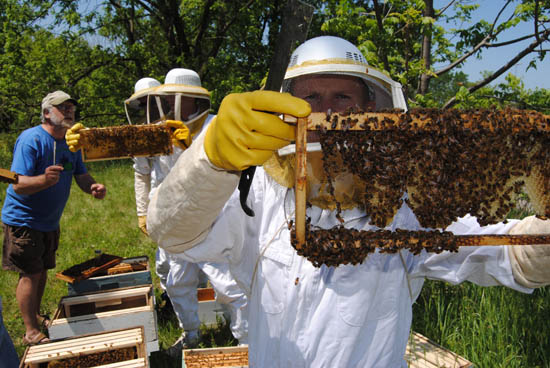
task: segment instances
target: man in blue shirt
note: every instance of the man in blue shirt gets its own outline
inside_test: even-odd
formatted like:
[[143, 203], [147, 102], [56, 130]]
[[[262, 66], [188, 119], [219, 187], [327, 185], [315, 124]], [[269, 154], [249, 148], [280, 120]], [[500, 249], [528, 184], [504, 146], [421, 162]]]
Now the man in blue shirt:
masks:
[[56, 91], [49, 94], [42, 100], [41, 111], [42, 124], [21, 132], [15, 144], [11, 170], [18, 174], [18, 182], [8, 186], [2, 213], [4, 235], [2, 265], [3, 269], [19, 272], [20, 276], [16, 291], [16, 296], [26, 330], [23, 340], [26, 345], [47, 341], [46, 336], [40, 331], [40, 306], [47, 278], [47, 270], [55, 268], [55, 253], [58, 246], [60, 233], [59, 222], [69, 196], [73, 175], [79, 187], [85, 192], [98, 199], [103, 199], [106, 194], [105, 186], [96, 182], [84, 166], [80, 152], [73, 153], [69, 149], [65, 140], [65, 132], [74, 125], [76, 101], [63, 91]]

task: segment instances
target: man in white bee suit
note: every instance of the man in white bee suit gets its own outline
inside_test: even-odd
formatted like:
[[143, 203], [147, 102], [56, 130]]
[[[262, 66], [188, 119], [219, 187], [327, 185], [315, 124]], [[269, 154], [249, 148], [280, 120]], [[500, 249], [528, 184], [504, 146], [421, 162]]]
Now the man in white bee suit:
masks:
[[[183, 152], [191, 143], [193, 138], [209, 123], [213, 116], [208, 113], [210, 106], [209, 92], [201, 86], [200, 78], [196, 72], [182, 68], [176, 68], [167, 73], [164, 84], [157, 87], [152, 91], [145, 90], [148, 96], [148, 117], [150, 124], [157, 116], [167, 118], [167, 124], [176, 130], [173, 133], [174, 151], [172, 155], [153, 157], [134, 158], [136, 204], [140, 229], [146, 234], [146, 212], [150, 197], [158, 187]], [[156, 272], [159, 277], [161, 286], [167, 293], [181, 326], [184, 330], [181, 336], [168, 351], [172, 355], [179, 355], [182, 349], [196, 347], [200, 338], [197, 291], [200, 282], [205, 283], [208, 277], [215, 291], [217, 301], [229, 309], [231, 331], [236, 339], [242, 344], [246, 343], [247, 333], [247, 323], [245, 314], [246, 304], [246, 297], [230, 275], [227, 264], [195, 263], [178, 260], [173, 262], [163, 249], [158, 248], [156, 255]], [[140, 85], [141, 80], [136, 83], [136, 94]]]
[[[232, 274], [249, 295], [249, 367], [407, 367], [404, 357], [412, 319], [412, 304], [419, 295], [425, 278], [442, 280], [456, 284], [467, 280], [482, 285], [503, 285], [526, 293], [550, 280], [548, 264], [549, 251], [546, 246], [508, 247], [462, 247], [458, 253], [445, 252], [438, 254], [423, 252], [416, 256], [406, 250], [393, 254], [372, 253], [361, 265], [316, 266], [296, 253], [290, 243], [289, 221], [293, 220], [294, 196], [286, 156], [272, 155], [296, 137], [294, 127], [284, 123], [277, 114], [283, 113], [299, 117], [307, 116], [311, 110], [340, 112], [350, 107], [365, 109], [373, 106], [406, 108], [400, 85], [368, 66], [362, 54], [354, 45], [340, 38], [324, 36], [308, 40], [294, 51], [285, 76], [284, 88], [292, 94], [261, 91], [229, 95], [224, 98], [216, 118], [183, 155], [152, 199], [148, 212], [148, 228], [152, 238], [175, 257], [195, 262], [202, 261], [229, 262]], [[473, 217], [468, 216], [454, 223], [447, 229], [459, 234], [502, 233], [521, 231], [550, 232], [549, 223], [534, 218], [481, 227]], [[335, 211], [325, 208], [323, 196], [311, 188], [308, 194], [312, 206], [306, 210], [313, 225], [328, 229], [340, 224]], [[249, 195], [249, 206], [256, 212], [254, 217], [247, 216], [241, 208], [237, 187], [241, 170], [250, 166], [264, 164], [256, 170]], [[341, 212], [346, 227], [367, 230], [375, 229], [365, 212], [355, 206]], [[403, 204], [388, 229], [420, 230], [420, 224], [410, 209]], [[308, 181], [314, 181], [320, 177], [314, 166], [308, 166]], [[342, 177], [340, 186], [334, 185], [336, 191], [349, 189]], [[308, 152], [308, 164], [320, 153]], [[335, 193], [336, 197], [346, 198], [345, 193]]]
[[[155, 78], [142, 78], [136, 82], [133, 95], [124, 102], [129, 124], [154, 124], [162, 121], [170, 127], [173, 146], [172, 155], [134, 158], [134, 186], [139, 229], [147, 235], [146, 216], [149, 199], [175, 164], [183, 151], [188, 148], [192, 141], [209, 123], [214, 116], [209, 114], [210, 104], [210, 94], [201, 84], [199, 75], [193, 70], [182, 68], [175, 68], [168, 72], [162, 85]], [[216, 301], [228, 309], [230, 318], [230, 328], [234, 337], [242, 344], [247, 343], [246, 297], [230, 274], [227, 264], [195, 263], [181, 261], [173, 262], [163, 249], [157, 247], [155, 269], [160, 281], [161, 288], [166, 291], [183, 332], [180, 338], [168, 350], [168, 354], [178, 356], [182, 349], [195, 347], [200, 340], [197, 291], [200, 281], [206, 283], [207, 277], [215, 291]], [[70, 135], [72, 143], [78, 145], [78, 129]]]

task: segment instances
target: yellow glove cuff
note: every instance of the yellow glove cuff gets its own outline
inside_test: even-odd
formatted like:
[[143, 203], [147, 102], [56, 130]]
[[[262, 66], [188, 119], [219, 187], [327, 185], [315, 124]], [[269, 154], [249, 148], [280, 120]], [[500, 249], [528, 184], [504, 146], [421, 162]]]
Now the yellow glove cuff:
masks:
[[138, 224], [139, 228], [144, 234], [148, 236], [148, 234], [146, 224], [147, 216], [138, 216]]
[[192, 137], [188, 127], [180, 121], [174, 120], [166, 120], [165, 124], [169, 127], [173, 129], [171, 131], [172, 143], [179, 147], [183, 150], [187, 149], [192, 143]]

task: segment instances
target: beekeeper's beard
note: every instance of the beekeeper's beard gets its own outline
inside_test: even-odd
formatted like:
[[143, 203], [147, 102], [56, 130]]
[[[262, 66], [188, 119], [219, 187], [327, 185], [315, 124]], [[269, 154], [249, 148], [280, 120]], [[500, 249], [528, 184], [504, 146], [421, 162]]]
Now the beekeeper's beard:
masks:
[[66, 119], [65, 117], [61, 118], [54, 114], [50, 114], [49, 120], [51, 124], [55, 126], [61, 128], [61, 127], [66, 128], [72, 126], [72, 119]]

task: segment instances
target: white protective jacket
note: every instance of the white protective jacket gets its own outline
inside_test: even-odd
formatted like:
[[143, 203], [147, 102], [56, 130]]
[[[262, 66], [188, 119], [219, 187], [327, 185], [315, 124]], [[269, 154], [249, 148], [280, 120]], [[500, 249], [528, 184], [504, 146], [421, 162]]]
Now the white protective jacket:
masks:
[[[167, 291], [179, 321], [180, 327], [186, 330], [197, 330], [200, 326], [198, 311], [197, 287], [201, 270], [207, 276], [216, 292], [216, 299], [219, 303], [227, 305], [231, 318], [230, 327], [234, 337], [242, 341], [246, 340], [248, 326], [246, 316], [246, 296], [232, 278], [226, 264], [195, 263], [171, 259], [162, 248], [158, 248], [156, 254], [155, 269], [160, 281], [161, 288]], [[174, 152], [170, 155], [134, 158], [135, 186], [136, 207], [138, 216], [146, 215], [150, 199], [168, 174], [184, 151], [175, 145]], [[203, 130], [208, 126], [214, 115], [208, 115], [202, 128]]]
[[[171, 172], [153, 198], [148, 213], [148, 230], [159, 245], [177, 257], [195, 262], [202, 261], [229, 262], [232, 274], [249, 296], [249, 367], [406, 367], [404, 356], [412, 318], [412, 304], [419, 294], [426, 278], [442, 280], [455, 284], [468, 280], [481, 285], [503, 285], [524, 292], [532, 291], [515, 283], [506, 246], [464, 247], [457, 253], [445, 252], [438, 254], [424, 252], [416, 256], [406, 251], [395, 254], [372, 253], [361, 265], [317, 268], [291, 248], [288, 221], [294, 218], [294, 192], [279, 185], [261, 168], [257, 168], [249, 196], [249, 204], [255, 212], [255, 217], [248, 217], [241, 208], [236, 188], [239, 178], [237, 174], [216, 169], [209, 161], [203, 147], [204, 137], [199, 137]], [[447, 228], [457, 234], [506, 233], [517, 221], [484, 227], [479, 226], [475, 218], [468, 216]], [[312, 223], [327, 229], [339, 224], [334, 212], [313, 207], [307, 210]], [[403, 205], [390, 227], [419, 230], [419, 223], [410, 209]], [[364, 212], [356, 209], [343, 212], [345, 226], [368, 230], [372, 228]]]

